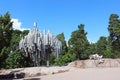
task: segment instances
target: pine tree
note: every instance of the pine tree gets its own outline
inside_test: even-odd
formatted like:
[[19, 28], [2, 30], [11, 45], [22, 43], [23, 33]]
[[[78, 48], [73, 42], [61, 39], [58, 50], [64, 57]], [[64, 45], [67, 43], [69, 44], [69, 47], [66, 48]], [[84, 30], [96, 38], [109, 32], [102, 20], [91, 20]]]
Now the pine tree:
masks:
[[115, 57], [120, 57], [120, 23], [119, 16], [116, 14], [111, 14], [109, 20], [109, 24], [108, 28], [110, 40], [111, 43], [110, 43], [112, 47], [111, 47]]
[[87, 31], [86, 33], [84, 29], [84, 24], [80, 24], [79, 26], [78, 24], [78, 30], [73, 31], [70, 39], [68, 43], [69, 43], [69, 45], [73, 53], [76, 53], [78, 59], [83, 59], [85, 58], [81, 56], [85, 54], [84, 51], [85, 53], [85, 49], [87, 49], [87, 48], [89, 44], [89, 43], [86, 36], [87, 35]]
[[58, 40], [60, 40], [62, 44], [62, 54], [65, 54], [68, 50], [67, 45], [65, 40], [64, 33], [59, 34], [57, 36]]
[[12, 25], [12, 24], [9, 12], [7, 12], [4, 16], [0, 15], [0, 68], [6, 67], [5, 66], [5, 60], [10, 52], [10, 48], [9, 48], [12, 36], [12, 30], [13, 32]]
[[11, 38], [12, 37], [12, 33], [13, 29], [12, 28], [12, 24], [9, 12], [7, 12], [3, 17], [1, 14], [0, 19], [0, 50], [1, 52], [2, 48], [6, 46], [7, 48], [10, 44]]

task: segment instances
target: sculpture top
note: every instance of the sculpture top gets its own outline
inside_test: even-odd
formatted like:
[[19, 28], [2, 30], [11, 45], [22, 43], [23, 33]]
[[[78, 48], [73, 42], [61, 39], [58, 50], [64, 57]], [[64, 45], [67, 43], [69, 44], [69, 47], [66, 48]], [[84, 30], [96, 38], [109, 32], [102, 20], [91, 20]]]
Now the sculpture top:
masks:
[[33, 28], [37, 28], [37, 23], [35, 21], [33, 26], [35, 27]]

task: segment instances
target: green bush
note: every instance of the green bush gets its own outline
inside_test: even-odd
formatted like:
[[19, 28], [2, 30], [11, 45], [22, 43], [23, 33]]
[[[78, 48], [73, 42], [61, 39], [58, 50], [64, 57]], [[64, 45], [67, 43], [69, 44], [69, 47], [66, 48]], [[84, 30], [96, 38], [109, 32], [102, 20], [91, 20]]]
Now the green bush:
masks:
[[60, 66], [68, 64], [70, 62], [74, 61], [76, 58], [76, 54], [67, 53], [63, 55], [59, 55], [61, 56], [57, 59], [55, 59], [55, 61], [54, 65], [59, 65]]
[[33, 66], [33, 62], [28, 58], [23, 57], [20, 53], [19, 49], [18, 49], [12, 53], [11, 52], [6, 60], [6, 68], [17, 68], [28, 67]]

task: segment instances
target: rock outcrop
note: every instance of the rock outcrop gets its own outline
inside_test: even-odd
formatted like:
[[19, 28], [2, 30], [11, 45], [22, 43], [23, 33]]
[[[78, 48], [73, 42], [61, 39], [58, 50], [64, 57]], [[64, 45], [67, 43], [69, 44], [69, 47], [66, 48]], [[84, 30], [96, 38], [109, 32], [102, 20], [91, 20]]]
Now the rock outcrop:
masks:
[[105, 68], [110, 67], [120, 67], [120, 59], [103, 59], [103, 62], [101, 63], [100, 64], [98, 60], [79, 60], [69, 63], [68, 66], [80, 68], [97, 68], [101, 67]]

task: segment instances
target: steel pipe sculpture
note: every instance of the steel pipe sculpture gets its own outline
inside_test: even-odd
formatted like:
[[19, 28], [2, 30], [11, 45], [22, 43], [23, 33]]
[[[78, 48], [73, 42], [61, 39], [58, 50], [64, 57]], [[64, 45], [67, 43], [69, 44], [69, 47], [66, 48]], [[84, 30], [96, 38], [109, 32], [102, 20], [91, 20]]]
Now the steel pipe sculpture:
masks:
[[103, 55], [94, 54], [89, 56], [90, 60], [92, 59], [97, 60], [98, 60], [98, 62], [99, 64], [104, 62], [103, 58], [102, 60], [103, 56]]
[[34, 29], [28, 33], [29, 34], [24, 37], [24, 39], [23, 37], [19, 43], [19, 48], [24, 56], [27, 57], [28, 57], [34, 62], [34, 66], [38, 66], [40, 65], [40, 61], [42, 60], [46, 60], [47, 62], [47, 66], [49, 66], [50, 53], [51, 55], [52, 51], [55, 55], [57, 59], [58, 58], [60, 53], [61, 53], [62, 49], [62, 45], [60, 41], [54, 36], [53, 35], [49, 30], [48, 33], [39, 31], [37, 28], [37, 24], [35, 22], [34, 24]]

